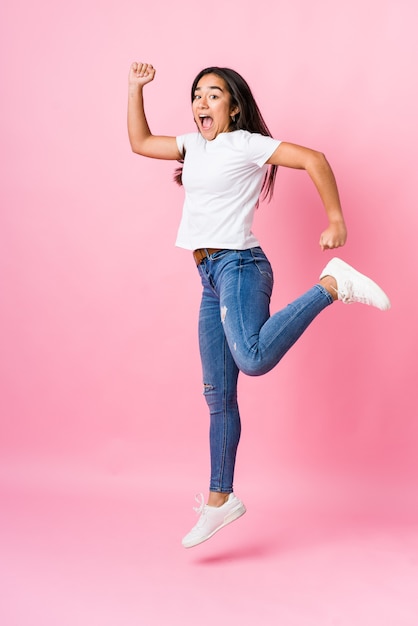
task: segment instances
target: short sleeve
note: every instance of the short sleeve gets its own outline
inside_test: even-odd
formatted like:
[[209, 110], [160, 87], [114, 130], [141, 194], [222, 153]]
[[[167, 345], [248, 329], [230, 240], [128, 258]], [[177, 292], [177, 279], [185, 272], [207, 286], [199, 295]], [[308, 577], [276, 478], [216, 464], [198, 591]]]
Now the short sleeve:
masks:
[[248, 137], [248, 155], [252, 162], [256, 164], [260, 167], [264, 166], [269, 159], [280, 144], [281, 141], [268, 136], [255, 133], [249, 133]]
[[184, 156], [186, 147], [186, 141], [187, 135], [181, 135], [176, 137], [177, 146], [180, 153], [181, 154]]

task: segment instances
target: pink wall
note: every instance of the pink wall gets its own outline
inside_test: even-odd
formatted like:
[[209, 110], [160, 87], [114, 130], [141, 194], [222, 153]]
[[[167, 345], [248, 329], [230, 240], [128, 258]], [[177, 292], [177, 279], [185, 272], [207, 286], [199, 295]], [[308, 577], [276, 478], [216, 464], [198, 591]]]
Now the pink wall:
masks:
[[[64, 475], [105, 478], [112, 474], [140, 481], [147, 471], [166, 483], [168, 475], [192, 490], [207, 487], [206, 411], [201, 394], [195, 327], [200, 287], [190, 255], [173, 246], [183, 195], [171, 182], [173, 164], [142, 159], [130, 153], [126, 131], [127, 72], [132, 59], [151, 61], [157, 69], [156, 82], [147, 89], [148, 118], [154, 132], [172, 134], [193, 130], [188, 88], [198, 69], [213, 64], [233, 66], [248, 79], [274, 136], [325, 151], [337, 174], [349, 229], [349, 241], [342, 255], [378, 279], [391, 296], [393, 307], [389, 313], [341, 305], [325, 312], [278, 368], [262, 379], [241, 378], [244, 435], [237, 480], [264, 482], [287, 467], [295, 471], [359, 472], [364, 476], [394, 479], [396, 484], [416, 484], [418, 435], [416, 365], [417, 343], [417, 217], [415, 185], [417, 58], [415, 4], [412, 0], [293, 1], [261, 1], [256, 4], [224, 2], [206, 8], [188, 0], [172, 4], [158, 0], [148, 5], [127, 0], [116, 3], [91, 0], [67, 2], [7, 0], [2, 8], [1, 133], [0, 296], [1, 394], [0, 447], [1, 471], [6, 480], [63, 479]], [[256, 229], [276, 271], [275, 307], [281, 306], [311, 284], [331, 254], [319, 252], [317, 241], [325, 220], [316, 195], [304, 173], [281, 171], [274, 201], [258, 211]]]

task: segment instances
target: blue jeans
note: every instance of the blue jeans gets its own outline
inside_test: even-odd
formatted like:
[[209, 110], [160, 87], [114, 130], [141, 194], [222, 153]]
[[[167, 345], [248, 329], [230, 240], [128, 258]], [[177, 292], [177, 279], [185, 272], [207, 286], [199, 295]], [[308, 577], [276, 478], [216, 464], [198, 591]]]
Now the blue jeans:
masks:
[[318, 314], [334, 301], [327, 290], [320, 285], [316, 285], [282, 310], [270, 316], [270, 300], [273, 284], [273, 275], [270, 263], [260, 247], [245, 250], [221, 250], [205, 258], [198, 267], [203, 287], [199, 319], [199, 342], [202, 365], [204, 395], [208, 405], [210, 414], [211, 491], [229, 493], [233, 492], [233, 482], [236, 454], [241, 432], [241, 425], [237, 399], [237, 386], [239, 370], [250, 376], [263, 375], [275, 366]]

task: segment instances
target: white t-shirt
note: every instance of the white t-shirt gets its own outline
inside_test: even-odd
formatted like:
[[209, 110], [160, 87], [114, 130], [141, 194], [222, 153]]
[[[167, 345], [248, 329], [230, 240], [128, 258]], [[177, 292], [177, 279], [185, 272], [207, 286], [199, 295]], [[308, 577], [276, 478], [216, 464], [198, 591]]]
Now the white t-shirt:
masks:
[[183, 211], [176, 242], [177, 246], [191, 250], [202, 248], [246, 249], [260, 245], [251, 230], [255, 210], [267, 168], [266, 162], [281, 142], [270, 137], [242, 130], [219, 134], [213, 141], [206, 141], [199, 132], [177, 136], [177, 144], [180, 152], [185, 154], [182, 177], [185, 194]]

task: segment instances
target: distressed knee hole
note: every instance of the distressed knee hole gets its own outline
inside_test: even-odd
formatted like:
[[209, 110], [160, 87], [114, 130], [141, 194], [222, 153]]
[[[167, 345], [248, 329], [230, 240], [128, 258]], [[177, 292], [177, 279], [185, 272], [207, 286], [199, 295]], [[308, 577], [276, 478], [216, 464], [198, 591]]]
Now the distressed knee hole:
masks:
[[203, 383], [203, 394], [206, 394], [210, 392], [215, 390], [215, 389], [214, 385], [207, 383]]
[[226, 318], [227, 310], [228, 310], [226, 306], [222, 306], [221, 309], [221, 322], [224, 323]]

